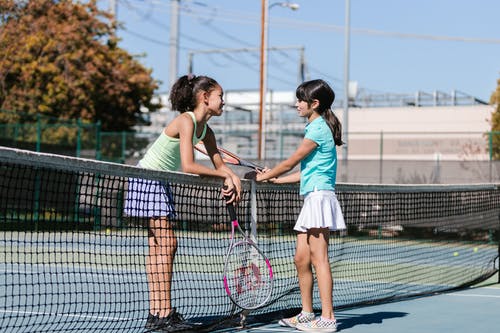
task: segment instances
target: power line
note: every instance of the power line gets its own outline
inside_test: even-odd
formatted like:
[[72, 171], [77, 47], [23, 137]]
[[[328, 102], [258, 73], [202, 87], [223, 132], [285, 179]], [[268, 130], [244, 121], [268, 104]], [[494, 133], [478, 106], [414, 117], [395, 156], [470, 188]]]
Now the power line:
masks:
[[[486, 38], [455, 36], [409, 33], [394, 31], [387, 31], [365, 28], [351, 28], [351, 33], [356, 34], [378, 36], [408, 39], [416, 39], [438, 41], [447, 41], [471, 43], [496, 44], [500, 44], [500, 39], [496, 38]], [[182, 6], [181, 10], [184, 16], [201, 17], [205, 17], [213, 15], [214, 11], [218, 12], [217, 21], [245, 24], [258, 25], [261, 18], [256, 14], [240, 11], [227, 9], [216, 6], [210, 6], [190, 7]], [[276, 17], [270, 22], [274, 26], [282, 26], [288, 29], [295, 28], [303, 30], [304, 28], [313, 30], [326, 31], [331, 31], [343, 33], [345, 26], [317, 22], [303, 21], [296, 19], [291, 19]], [[168, 8], [168, 4], [155, 0], [141, 0], [136, 3], [141, 4], [148, 7], [162, 5]], [[129, 7], [139, 8], [130, 4], [130, 0], [119, 0], [120, 3], [124, 3]], [[154, 12], [158, 9], [155, 7]]]
[[[208, 15], [212, 18], [208, 21], [204, 21], [205, 26], [211, 30], [234, 43], [249, 46], [253, 45], [247, 42], [213, 26], [211, 23], [215, 18], [220, 19], [220, 15], [214, 15], [220, 11], [215, 7], [205, 7], [204, 5], [202, 10], [194, 10], [190, 7], [182, 6], [183, 15], [198, 17]], [[158, 12], [156, 7], [157, 1], [141, 1], [133, 4], [128, 0], [118, 0], [123, 4], [131, 11], [135, 13], [144, 21], [159, 27], [163, 30], [168, 31], [169, 27], [164, 22], [160, 22], [152, 17], [152, 14]], [[271, 67], [273, 71], [279, 70], [281, 74], [268, 73], [269, 78], [289, 86], [295, 86], [295, 79], [286, 79], [282, 75], [292, 76], [292, 70], [274, 62], [273, 66]], [[159, 40], [132, 30], [121, 29], [126, 33], [162, 47], [170, 47], [169, 42]], [[220, 55], [229, 61], [244, 67], [256, 73], [258, 72], [255, 64], [245, 61], [240, 57], [237, 58], [227, 53], [221, 53]], [[222, 46], [181, 33], [181, 37], [196, 44], [197, 46], [202, 45], [222, 49]], [[226, 13], [237, 14], [248, 20], [249, 16], [245, 13], [232, 11], [221, 10]], [[278, 49], [281, 56], [287, 59], [292, 63], [297, 63], [289, 55]], [[221, 63], [217, 63], [213, 56], [206, 58], [211, 62], [217, 66], [222, 67]], [[316, 69], [315, 71], [321, 76], [332, 79], [330, 76]], [[258, 59], [257, 52], [248, 52], [254, 59]], [[146, 11], [136, 5], [143, 5], [147, 6]], [[189, 50], [190, 48], [178, 46], [185, 51]], [[169, 11], [165, 11], [166, 16]], [[236, 21], [241, 23], [241, 19]], [[257, 16], [254, 21], [257, 22]]]
[[[500, 44], [500, 39], [494, 38], [481, 38], [454, 36], [424, 34], [397, 32], [363, 28], [351, 28], [351, 33], [389, 37], [411, 39], [418, 39], [440, 41], [454, 41], [470, 43]], [[296, 19], [290, 19], [277, 17], [273, 18], [272, 25], [277, 26], [282, 26], [288, 29], [293, 28], [301, 29], [306, 28], [313, 30], [327, 31], [344, 32], [345, 27], [340, 25], [328, 24], [317, 22], [303, 21]], [[260, 18], [249, 13], [229, 11], [216, 7], [218, 11], [224, 15], [218, 15], [218, 20], [228, 22], [258, 24]], [[208, 14], [208, 12], [201, 11], [197, 14], [197, 10], [186, 14], [189, 15], [194, 15]]]
[[[214, 22], [220, 23], [227, 22], [243, 25], [259, 26], [260, 17], [256, 14], [193, 2], [182, 1], [180, 10], [183, 16], [190, 17], [202, 22], [204, 28], [208, 29], [237, 45], [243, 45], [250, 46], [251, 44], [243, 39], [235, 36], [215, 26]], [[362, 28], [351, 28], [351, 34], [408, 39], [415, 39], [435, 41], [442, 41], [491, 44], [500, 44], [500, 39], [490, 38], [477, 38], [397, 32]], [[166, 31], [170, 30], [167, 23], [158, 21], [154, 15], [159, 13], [163, 16], [171, 11], [168, 1], [150, 0], [117, 0], [122, 4], [126, 6], [129, 10], [137, 14], [143, 22], [155, 25]], [[272, 26], [293, 29], [334, 32], [344, 33], [344, 26], [304, 21], [279, 17], [273, 17]], [[291, 72], [286, 64], [275, 62], [275, 57], [270, 59], [273, 63], [272, 69], [275, 73], [270, 73], [269, 77], [280, 82], [287, 84], [294, 81], [285, 79]], [[122, 30], [129, 34], [163, 47], [169, 47], [168, 42], [130, 30]], [[255, 64], [241, 58], [223, 54], [224, 58], [231, 62], [245, 67], [256, 72]], [[197, 48], [201, 45], [219, 48], [223, 48], [222, 46], [209, 43], [186, 34], [180, 34], [184, 40], [195, 43]], [[327, 74], [323, 71], [307, 64], [308, 70], [331, 81], [341, 82], [342, 80]], [[278, 54], [293, 63], [294, 59], [286, 53]], [[184, 51], [192, 49], [184, 46], [178, 48]], [[216, 64], [216, 58], [207, 59]], [[257, 58], [256, 54], [250, 53], [252, 57]], [[275, 74], [278, 70], [279, 74]]]
[[159, 45], [159, 46], [168, 47], [171, 45], [167, 42], [152, 38], [149, 36], [125, 29], [122, 29], [122, 31], [126, 33], [134, 36], [146, 41]]

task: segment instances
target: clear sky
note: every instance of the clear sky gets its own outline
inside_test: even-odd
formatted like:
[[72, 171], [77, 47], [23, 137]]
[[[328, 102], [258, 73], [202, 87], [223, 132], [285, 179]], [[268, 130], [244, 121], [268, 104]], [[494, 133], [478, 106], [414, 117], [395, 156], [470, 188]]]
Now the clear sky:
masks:
[[[431, 93], [436, 90], [449, 93], [454, 89], [487, 101], [494, 90], [500, 77], [500, 0], [350, 0], [350, 80], [358, 83], [359, 93], [413, 93], [420, 91]], [[259, 52], [235, 52], [230, 50], [243, 48], [258, 49], [260, 45], [261, 0], [181, 0], [180, 10], [179, 75], [187, 74], [189, 52], [218, 49], [227, 51], [219, 54], [193, 54], [194, 74], [212, 76], [227, 90], [257, 90], [259, 86]], [[306, 79], [323, 78], [331, 84], [339, 97], [343, 96], [344, 56], [345, 0], [295, 0], [301, 7], [295, 11], [275, 5], [269, 10], [269, 46], [290, 49], [269, 52], [268, 88], [275, 90], [294, 90], [299, 82], [299, 49], [304, 46], [306, 66]], [[163, 82], [158, 92], [168, 91], [169, 62], [170, 0], [116, 0], [118, 20], [124, 25], [117, 34], [123, 39], [120, 45], [131, 53], [144, 56], [139, 60], [147, 67], [153, 69], [153, 77]], [[97, 0], [101, 8], [107, 8], [112, 0]], [[269, 0], [270, 5], [280, 2]]]

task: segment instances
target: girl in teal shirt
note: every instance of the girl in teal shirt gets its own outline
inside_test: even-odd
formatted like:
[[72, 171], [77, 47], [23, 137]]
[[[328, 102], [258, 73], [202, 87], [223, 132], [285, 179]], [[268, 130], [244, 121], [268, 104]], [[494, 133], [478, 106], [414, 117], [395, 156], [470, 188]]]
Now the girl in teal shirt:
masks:
[[[302, 311], [297, 316], [280, 320], [280, 325], [294, 327], [300, 330], [310, 332], [335, 332], [337, 327], [333, 309], [332, 293], [333, 289], [333, 283], [328, 256], [328, 244], [330, 231], [346, 229], [340, 206], [335, 195], [337, 159], [336, 146], [342, 145], [341, 134], [341, 124], [331, 109], [335, 96], [330, 86], [324, 80], [312, 80], [301, 84], [296, 91], [297, 100], [296, 105], [300, 117], [308, 118], [304, 138], [301, 144], [290, 157], [273, 168], [255, 176], [256, 180], [261, 181], [269, 180], [275, 183], [290, 183], [300, 181], [300, 194], [305, 197], [303, 206], [294, 228], [297, 232], [297, 241], [295, 258], [295, 263], [298, 275], [302, 304]], [[316, 318], [313, 312], [312, 299], [313, 282], [312, 265], [315, 268], [322, 307], [321, 317]], [[300, 171], [280, 178], [275, 178], [290, 171], [300, 162]]]

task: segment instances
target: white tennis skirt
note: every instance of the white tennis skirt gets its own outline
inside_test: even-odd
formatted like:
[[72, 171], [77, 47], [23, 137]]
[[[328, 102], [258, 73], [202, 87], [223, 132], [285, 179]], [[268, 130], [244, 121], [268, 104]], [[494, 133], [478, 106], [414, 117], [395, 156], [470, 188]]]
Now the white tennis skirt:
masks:
[[168, 217], [170, 218], [176, 215], [173, 198], [169, 184], [158, 181], [134, 178], [130, 178], [129, 180], [127, 193], [124, 206], [124, 213], [129, 216], [140, 217]]
[[315, 228], [328, 228], [331, 230], [341, 230], [346, 229], [346, 227], [340, 205], [334, 191], [324, 190], [317, 191], [311, 192], [305, 196], [304, 203], [294, 228], [294, 230], [301, 232], [307, 232], [308, 229]]

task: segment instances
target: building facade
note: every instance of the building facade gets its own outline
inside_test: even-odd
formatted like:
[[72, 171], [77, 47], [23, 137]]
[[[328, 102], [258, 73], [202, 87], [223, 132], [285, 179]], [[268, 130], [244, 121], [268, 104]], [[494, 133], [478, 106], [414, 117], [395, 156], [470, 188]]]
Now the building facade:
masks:
[[[386, 96], [369, 98], [365, 96], [359, 100], [351, 101], [348, 110], [348, 125], [343, 120], [345, 111], [341, 101], [334, 104], [334, 111], [344, 126], [348, 126], [348, 135], [344, 140], [347, 144], [347, 158], [343, 156], [346, 150], [338, 148], [341, 181], [369, 183], [433, 183], [488, 182], [500, 179], [498, 165], [491, 161], [491, 117], [496, 108], [469, 96], [458, 96], [453, 92], [449, 95], [444, 93]], [[223, 116], [210, 119], [210, 125], [215, 131], [219, 145], [247, 159], [256, 160], [258, 155], [260, 116], [258, 91], [226, 91], [225, 96], [226, 107]], [[302, 141], [305, 121], [297, 115], [295, 94], [291, 91], [269, 92], [266, 97], [267, 107], [262, 113], [263, 151], [261, 163], [271, 166], [290, 155]], [[153, 115], [151, 127], [146, 130], [158, 133], [176, 114], [166, 108]], [[161, 96], [163, 105], [168, 105], [166, 96]]]

